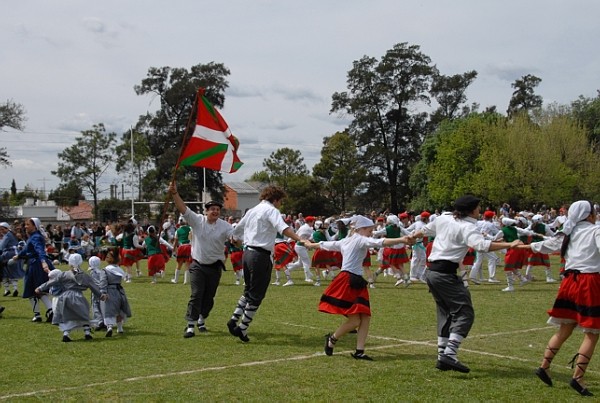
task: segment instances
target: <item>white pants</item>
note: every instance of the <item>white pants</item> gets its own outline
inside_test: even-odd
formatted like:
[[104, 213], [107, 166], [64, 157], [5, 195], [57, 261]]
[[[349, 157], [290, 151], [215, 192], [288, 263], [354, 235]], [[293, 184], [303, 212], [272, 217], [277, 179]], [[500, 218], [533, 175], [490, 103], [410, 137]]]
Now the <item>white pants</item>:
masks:
[[410, 268], [410, 278], [423, 279], [426, 265], [426, 251], [422, 244], [413, 246], [412, 250], [412, 254]]
[[472, 267], [470, 277], [473, 278], [478, 279], [481, 271], [484, 258], [488, 259], [488, 270], [490, 279], [495, 279], [497, 262], [499, 262], [499, 258], [495, 252], [477, 252], [475, 261]]
[[298, 261], [294, 262], [287, 265], [287, 269], [290, 270], [296, 269], [301, 267], [304, 269], [305, 275], [309, 278], [311, 277], [310, 272], [311, 264], [311, 260], [308, 254], [308, 250], [306, 247], [295, 244], [295, 250], [298, 256]]

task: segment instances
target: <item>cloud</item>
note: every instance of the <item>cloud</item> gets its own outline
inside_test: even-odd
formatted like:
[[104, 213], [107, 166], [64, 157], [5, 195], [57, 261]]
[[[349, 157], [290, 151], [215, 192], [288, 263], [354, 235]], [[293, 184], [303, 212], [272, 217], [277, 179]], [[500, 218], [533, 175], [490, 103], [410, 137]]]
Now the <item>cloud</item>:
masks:
[[529, 66], [521, 66], [509, 63], [504, 63], [499, 65], [487, 65], [485, 68], [485, 72], [490, 75], [498, 77], [502, 80], [507, 81], [512, 83], [516, 80], [519, 79], [525, 75], [530, 74], [536, 75], [540, 73], [540, 69]]
[[296, 124], [288, 121], [277, 119], [273, 119], [268, 121], [262, 122], [261, 123], [258, 128], [262, 130], [276, 130], [281, 131], [290, 129], [297, 126]]
[[270, 90], [275, 94], [281, 96], [285, 99], [291, 101], [299, 101], [311, 103], [318, 102], [324, 102], [324, 97], [316, 93], [307, 87], [299, 86], [290, 86], [278, 84], [273, 84]]
[[227, 96], [239, 98], [251, 98], [255, 97], [265, 99], [269, 99], [275, 97], [280, 97], [288, 101], [299, 102], [306, 102], [311, 104], [316, 102], [320, 103], [325, 101], [325, 98], [321, 95], [315, 92], [308, 87], [300, 86], [289, 86], [276, 83], [268, 86], [257, 87], [257, 86], [233, 84], [227, 89], [226, 94]]
[[234, 84], [229, 87], [226, 91], [226, 96], [241, 98], [264, 97], [264, 91], [254, 86], [238, 85]]
[[102, 20], [98, 18], [92, 17], [88, 17], [83, 19], [82, 24], [83, 24], [83, 28], [94, 36], [97, 42], [105, 48], [112, 48], [118, 46], [119, 35], [119, 31], [114, 29], [110, 29], [106, 23]]

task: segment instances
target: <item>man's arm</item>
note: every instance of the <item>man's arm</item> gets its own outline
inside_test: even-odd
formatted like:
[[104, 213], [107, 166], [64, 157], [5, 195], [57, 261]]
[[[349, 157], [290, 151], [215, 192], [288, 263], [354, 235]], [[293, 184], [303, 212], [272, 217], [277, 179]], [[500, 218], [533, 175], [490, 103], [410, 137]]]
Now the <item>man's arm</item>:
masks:
[[182, 214], [186, 213], [187, 207], [177, 191], [177, 187], [175, 182], [171, 182], [171, 183], [168, 190], [172, 197], [175, 205], [178, 210], [181, 214]]

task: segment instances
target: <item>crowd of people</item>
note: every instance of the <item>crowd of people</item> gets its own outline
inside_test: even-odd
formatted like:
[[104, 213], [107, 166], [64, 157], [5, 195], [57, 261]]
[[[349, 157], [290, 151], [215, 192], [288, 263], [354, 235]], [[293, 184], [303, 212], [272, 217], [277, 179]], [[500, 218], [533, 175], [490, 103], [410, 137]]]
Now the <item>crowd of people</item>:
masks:
[[[71, 341], [71, 330], [83, 329], [85, 339], [92, 339], [91, 329], [106, 330], [105, 337], [112, 337], [115, 326], [119, 334], [131, 312], [123, 284], [142, 273], [140, 261], [147, 259], [146, 270], [153, 284], [165, 275], [166, 263], [173, 257], [178, 261], [171, 282], [178, 284], [181, 270], [191, 290], [185, 317], [184, 339], [208, 331], [206, 320], [210, 315], [227, 258], [231, 259], [236, 285], [243, 282], [244, 288], [226, 325], [230, 333], [245, 343], [249, 342], [249, 328], [271, 285], [294, 286], [291, 271], [302, 268], [306, 282], [321, 286], [323, 281], [330, 280], [320, 299], [318, 311], [346, 316], [346, 321], [325, 337], [324, 353], [333, 356], [335, 343], [348, 332], [357, 332], [355, 359], [373, 360], [365, 351], [371, 314], [368, 289], [375, 289], [378, 276], [393, 275], [396, 287], [408, 287], [417, 282], [426, 283], [437, 308], [438, 350], [436, 369], [470, 372], [470, 368], [457, 359], [459, 347], [470, 331], [475, 316], [468, 286], [501, 282], [496, 277], [496, 269], [502, 259], [506, 280], [505, 292], [515, 292], [515, 284], [526, 285], [533, 280], [535, 266], [543, 266], [546, 283], [558, 282], [551, 272], [549, 254], [561, 254], [561, 284], [555, 305], [549, 312], [549, 322], [559, 326], [559, 330], [550, 340], [541, 365], [535, 373], [546, 384], [552, 386], [549, 368], [553, 358], [576, 327], [584, 331], [584, 340], [573, 361], [575, 371], [570, 386], [582, 395], [592, 395], [582, 380], [600, 333], [600, 323], [589, 310], [598, 305], [600, 260], [599, 206], [580, 201], [556, 210], [543, 207], [534, 212], [525, 211], [515, 212], [506, 204], [497, 209], [482, 210], [479, 198], [467, 194], [456, 200], [451, 210], [394, 213], [373, 211], [370, 215], [347, 214], [333, 217], [282, 214], [279, 210], [287, 194], [278, 186], [268, 186], [261, 192], [259, 204], [246, 212], [240, 221], [221, 217], [222, 202], [214, 201], [204, 203], [204, 213], [195, 213], [180, 199], [175, 182], [167, 189], [180, 215], [177, 221], [170, 215], [159, 227], [139, 225], [133, 216], [124, 224], [43, 226], [39, 219], [32, 218], [12, 224], [0, 223], [1, 271], [5, 297], [20, 295], [31, 302], [34, 323], [45, 320], [59, 326], [64, 343]], [[83, 293], [87, 288], [92, 292], [91, 307]], [[487, 260], [488, 278], [483, 278], [483, 263]], [[87, 259], [89, 268], [87, 274], [81, 267]], [[60, 271], [62, 263], [68, 264], [68, 270]], [[17, 286], [21, 278], [23, 286], [20, 294]]]

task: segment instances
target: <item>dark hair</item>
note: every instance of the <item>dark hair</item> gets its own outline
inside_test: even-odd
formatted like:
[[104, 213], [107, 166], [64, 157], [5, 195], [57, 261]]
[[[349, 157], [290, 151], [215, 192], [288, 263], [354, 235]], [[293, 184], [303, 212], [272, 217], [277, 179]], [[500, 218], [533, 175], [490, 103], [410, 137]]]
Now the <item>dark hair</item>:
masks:
[[275, 201], [284, 199], [287, 195], [285, 191], [281, 188], [277, 186], [273, 185], [269, 185], [263, 189], [260, 195], [260, 200], [264, 200], [268, 201], [272, 203]]
[[107, 253], [105, 260], [110, 264], [118, 264], [120, 260], [120, 257], [117, 249], [115, 248], [111, 248]]

